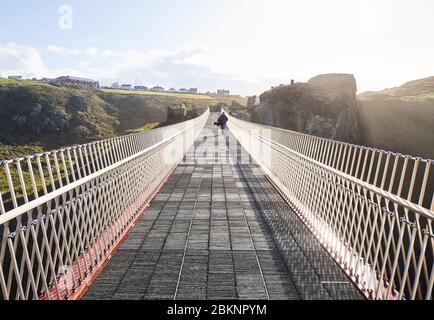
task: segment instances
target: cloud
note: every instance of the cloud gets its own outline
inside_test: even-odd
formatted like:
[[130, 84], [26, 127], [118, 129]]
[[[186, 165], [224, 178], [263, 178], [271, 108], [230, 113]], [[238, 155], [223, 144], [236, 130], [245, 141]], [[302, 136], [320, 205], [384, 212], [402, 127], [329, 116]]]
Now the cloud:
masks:
[[228, 51], [218, 51], [207, 48], [186, 45], [174, 50], [156, 50], [141, 52], [136, 50], [116, 51], [108, 49], [101, 51], [99, 58], [103, 59], [105, 68], [96, 68], [91, 72], [104, 82], [116, 81], [125, 82], [135, 82], [149, 86], [160, 85], [167, 87], [197, 87], [203, 91], [214, 91], [218, 88], [228, 88], [237, 93], [248, 94], [259, 92], [265, 88], [264, 83], [275, 83], [271, 80], [255, 75], [256, 71], [252, 64], [247, 63], [244, 52], [236, 54]]
[[84, 53], [90, 56], [96, 56], [98, 53], [98, 49], [94, 47], [91, 47], [84, 49]]
[[49, 45], [45, 48], [47, 52], [55, 54], [68, 55], [77, 55], [81, 54], [80, 50], [76, 49], [70, 49], [63, 47], [55, 45]]
[[0, 45], [0, 70], [2, 73], [15, 74], [24, 74], [29, 75], [40, 74], [45, 72], [45, 67], [39, 51], [33, 47], [21, 45], [11, 42], [4, 45]]
[[[20, 75], [27, 78], [36, 77], [40, 78], [43, 77], [56, 77], [60, 75], [69, 74], [78, 75], [76, 76], [84, 75], [80, 70], [67, 66], [62, 66], [58, 68], [51, 68], [47, 66], [46, 62], [38, 49], [30, 46], [17, 44], [12, 42], [4, 45], [0, 44], [0, 70], [3, 76], [12, 75]], [[55, 49], [53, 46], [52, 50], [56, 50], [60, 51], [59, 47]]]
[[250, 64], [246, 61], [244, 52], [219, 51], [201, 47], [185, 45], [173, 50], [152, 50], [148, 51], [130, 50], [115, 50], [108, 48], [98, 48], [94, 47], [82, 48], [68, 48], [52, 44], [47, 46], [41, 51], [33, 47], [9, 43], [0, 47], [0, 70], [5, 74], [19, 74], [29, 77], [55, 77], [66, 74], [92, 78], [109, 85], [114, 82], [125, 82], [150, 86], [159, 85], [166, 87], [197, 87], [202, 91], [214, 91], [218, 88], [226, 88], [238, 93], [247, 94], [264, 90], [264, 83], [271, 80], [257, 76], [254, 64]]
[[82, 49], [74, 48], [66, 48], [61, 46], [53, 45], [49, 45], [45, 47], [46, 51], [53, 54], [63, 55], [74, 56], [82, 55], [95, 56], [98, 54], [98, 49], [94, 47], [90, 47]]

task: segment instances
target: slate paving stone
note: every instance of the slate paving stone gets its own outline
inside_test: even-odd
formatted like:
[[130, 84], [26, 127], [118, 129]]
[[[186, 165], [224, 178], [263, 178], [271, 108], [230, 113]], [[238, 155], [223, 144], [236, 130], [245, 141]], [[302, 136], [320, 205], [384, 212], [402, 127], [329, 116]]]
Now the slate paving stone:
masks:
[[138, 294], [132, 293], [117, 293], [113, 295], [110, 300], [122, 300], [135, 301], [139, 301], [143, 299], [143, 294], [137, 293]]
[[[178, 167], [151, 203], [148, 209], [85, 295], [83, 299], [126, 300], [171, 300], [175, 298], [180, 300], [203, 299], [215, 300], [240, 299], [308, 300], [325, 299], [361, 299], [360, 295], [338, 267], [265, 177], [257, 165], [251, 162], [247, 153], [238, 146], [236, 155], [230, 159], [225, 138], [216, 134], [211, 117], [207, 125], [215, 131], [204, 131]], [[229, 161], [237, 158], [239, 163]]]

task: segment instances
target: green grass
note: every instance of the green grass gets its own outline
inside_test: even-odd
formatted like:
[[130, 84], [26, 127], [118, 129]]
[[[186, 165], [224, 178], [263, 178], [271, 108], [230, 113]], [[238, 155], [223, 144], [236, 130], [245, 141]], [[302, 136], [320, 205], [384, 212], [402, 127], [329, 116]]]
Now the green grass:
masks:
[[[22, 199], [24, 194], [21, 186], [17, 167], [15, 163], [10, 163], [9, 168], [16, 198], [20, 202]], [[9, 188], [4, 167], [0, 167], [0, 192], [2, 195], [2, 199], [5, 205], [9, 204], [12, 201], [9, 193]], [[31, 182], [31, 176], [29, 168], [26, 161], [24, 160], [20, 162], [27, 195], [33, 195], [33, 190]], [[38, 166], [36, 160], [32, 159], [31, 161], [33, 174], [37, 191], [39, 195], [43, 194], [43, 182], [39, 172]], [[41, 166], [47, 189], [51, 185], [50, 182], [49, 172], [47, 166], [46, 159], [41, 156]], [[53, 177], [57, 186], [59, 178], [65, 178], [62, 165], [63, 164], [59, 163], [61, 172], [58, 178], [55, 168], [54, 159], [51, 157], [49, 161], [52, 168]], [[75, 161], [64, 160], [68, 170], [70, 170], [70, 165], [75, 165]]]
[[30, 155], [38, 153], [40, 153], [44, 150], [41, 146], [37, 145], [19, 145], [21, 146], [13, 145], [5, 145], [0, 143], [0, 161], [3, 160], [8, 160], [23, 156]]
[[108, 93], [114, 94], [133, 95], [146, 95], [163, 96], [174, 97], [182, 99], [199, 100], [208, 100], [211, 102], [217, 102], [217, 99], [203, 94], [180, 93], [162, 92], [143, 91], [112, 89], [102, 89], [103, 92]]
[[25, 80], [20, 80], [12, 79], [0, 78], [0, 85], [12, 85], [31, 86], [52, 86], [49, 84], [41, 81]]
[[[166, 116], [165, 106], [179, 104], [181, 100], [188, 108], [201, 107], [215, 103], [217, 99], [205, 95], [115, 90], [102, 90], [80, 87], [53, 85], [39, 81], [7, 79], [0, 78], [0, 160], [8, 160], [70, 145], [105, 139], [124, 134], [145, 132], [159, 126]], [[28, 115], [33, 104], [39, 104], [43, 107], [40, 117], [32, 120], [39, 121], [45, 117], [55, 115], [70, 120], [68, 129], [60, 134], [47, 131], [39, 135], [32, 133], [30, 125], [19, 130], [11, 119], [16, 114]], [[7, 204], [10, 200], [4, 168], [0, 165], [0, 191], [3, 195], [3, 201]], [[18, 174], [15, 163], [10, 163], [10, 169], [13, 183], [17, 197], [22, 197], [23, 193], [21, 189]], [[72, 129], [82, 127], [91, 130], [91, 135], [87, 137], [77, 137], [72, 134]], [[30, 178], [30, 173], [26, 161], [22, 161], [23, 176], [27, 183]], [[36, 188], [41, 192], [42, 182], [34, 163], [33, 170], [36, 180]], [[43, 175], [48, 182], [48, 171], [43, 166]], [[26, 193], [31, 193], [31, 185], [26, 183]], [[152, 106], [151, 111], [147, 110], [148, 106]], [[12, 133], [15, 139], [9, 139]], [[60, 178], [65, 178], [63, 171]], [[1, 144], [5, 142], [10, 144]]]
[[422, 94], [406, 96], [392, 97], [389, 99], [387, 100], [399, 99], [405, 101], [411, 101], [428, 102], [428, 100], [434, 100], [434, 93], [422, 93]]
[[129, 130], [126, 131], [125, 134], [133, 134], [145, 132], [149, 131], [159, 126], [161, 124], [158, 122], [153, 122], [155, 123], [150, 123], [146, 125], [143, 127], [135, 129]]

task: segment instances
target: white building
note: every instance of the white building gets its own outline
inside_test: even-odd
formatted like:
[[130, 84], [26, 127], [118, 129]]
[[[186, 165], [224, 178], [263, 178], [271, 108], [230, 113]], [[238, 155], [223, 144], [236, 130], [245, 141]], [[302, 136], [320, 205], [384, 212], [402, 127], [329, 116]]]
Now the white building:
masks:
[[130, 90], [132, 89], [132, 85], [130, 84], [122, 84], [120, 88], [120, 89], [125, 90]]
[[230, 90], [218, 89], [217, 94], [217, 95], [228, 96], [230, 95]]

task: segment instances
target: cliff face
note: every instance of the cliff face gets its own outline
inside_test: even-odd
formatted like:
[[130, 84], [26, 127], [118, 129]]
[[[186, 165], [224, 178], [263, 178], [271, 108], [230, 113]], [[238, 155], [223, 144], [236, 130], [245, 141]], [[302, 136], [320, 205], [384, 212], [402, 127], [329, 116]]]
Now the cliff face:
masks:
[[357, 88], [354, 76], [347, 74], [326, 74], [317, 76], [305, 83], [282, 86], [263, 93], [260, 97], [261, 104], [252, 110], [252, 116], [254, 121], [295, 131], [346, 142], [356, 142], [358, 138], [357, 110], [358, 106], [356, 93]]
[[314, 77], [306, 83], [300, 83], [278, 87], [264, 93], [260, 97], [260, 105], [249, 109], [252, 121], [331, 139], [363, 145], [426, 158], [434, 159], [434, 77], [425, 78], [408, 82], [399, 87], [391, 88], [376, 92], [366, 92], [356, 96], [356, 82], [353, 75], [345, 74], [327, 74]]
[[361, 131], [360, 140], [360, 144], [366, 145], [420, 157], [434, 159], [434, 77], [430, 77], [409, 82], [399, 87], [387, 89], [376, 92], [366, 92], [359, 95], [360, 104], [359, 113], [359, 119]]
[[[0, 160], [22, 155], [24, 151], [30, 153], [29, 148], [37, 152], [74, 144], [109, 138], [129, 132], [140, 129], [149, 124], [162, 123], [167, 120], [171, 123], [184, 120], [197, 114], [191, 109], [204, 109], [209, 101], [205, 100], [182, 100], [176, 97], [152, 95], [114, 94], [88, 88], [69, 86], [57, 86], [31, 81], [0, 81]], [[182, 105], [187, 109], [187, 114], [179, 118], [168, 119], [167, 107]]]

